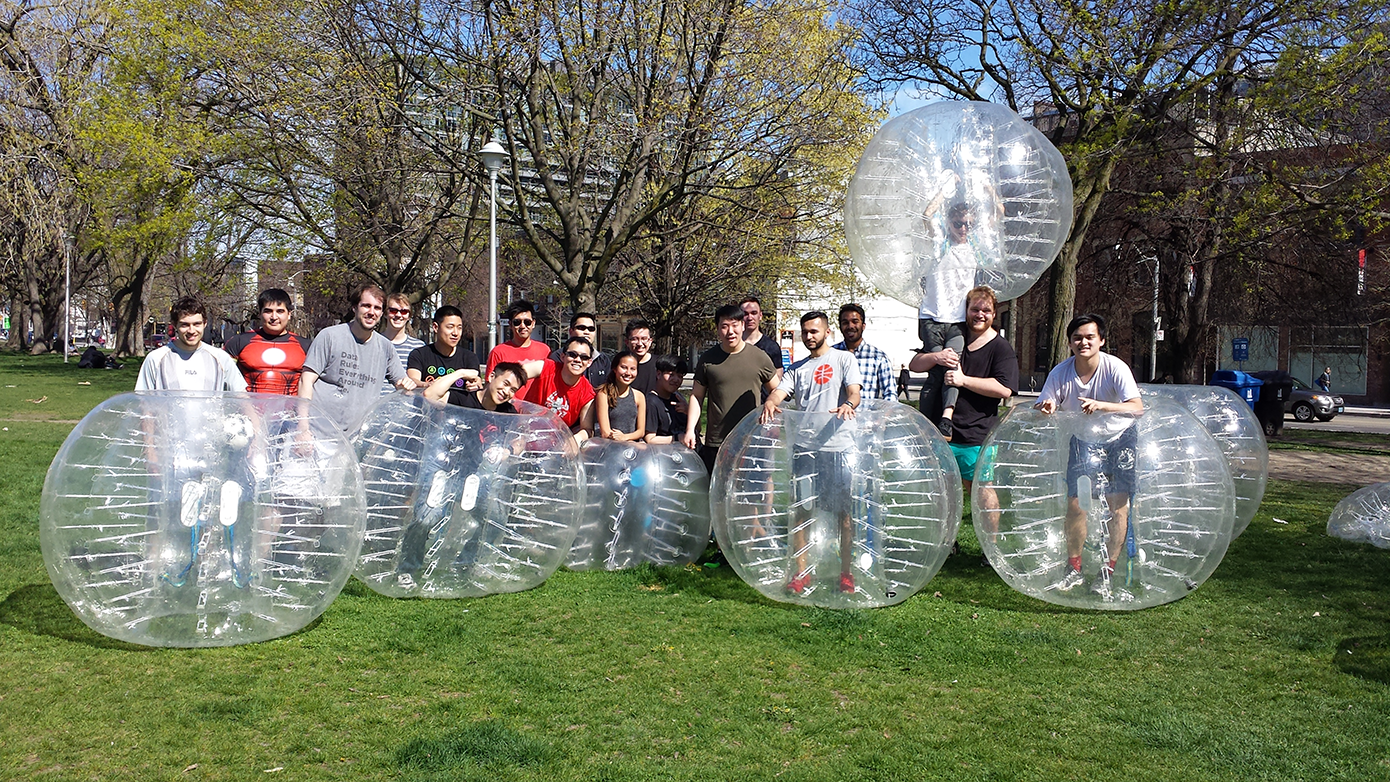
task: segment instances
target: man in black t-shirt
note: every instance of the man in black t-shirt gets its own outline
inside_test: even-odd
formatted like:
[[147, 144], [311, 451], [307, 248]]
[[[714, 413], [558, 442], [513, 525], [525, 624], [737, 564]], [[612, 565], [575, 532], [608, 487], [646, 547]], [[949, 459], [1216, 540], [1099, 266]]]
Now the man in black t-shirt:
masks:
[[[994, 291], [987, 286], [978, 286], [967, 294], [966, 344], [958, 367], [947, 371], [944, 383], [960, 389], [953, 417], [953, 432], [949, 445], [960, 469], [965, 493], [970, 494], [975, 478], [988, 483], [994, 479], [988, 465], [976, 476], [976, 467], [984, 441], [997, 424], [1000, 404], [1017, 390], [1018, 364], [1015, 351], [993, 327], [997, 301]], [[978, 521], [988, 533], [995, 534], [998, 528], [999, 504], [992, 488], [982, 491], [982, 506]]]
[[644, 319], [636, 318], [627, 322], [624, 329], [626, 348], [638, 358], [638, 373], [631, 385], [634, 390], [645, 394], [655, 390], [657, 371], [655, 365], [655, 357], [651, 352], [654, 343], [651, 324]]
[[[745, 296], [739, 305], [743, 316], [743, 340], [767, 354], [775, 369], [775, 383], [771, 385], [774, 390], [780, 382], [784, 373], [783, 353], [778, 341], [770, 335], [761, 332], [761, 326], [764, 316], [760, 301], [756, 296]], [[761, 402], [765, 402], [771, 392], [764, 388], [761, 397]]]
[[[457, 307], [446, 305], [436, 309], [433, 319], [434, 340], [412, 351], [407, 361], [407, 375], [418, 384], [427, 388], [444, 376], [461, 369], [472, 369], [475, 380], [480, 363], [473, 351], [458, 346], [463, 332], [463, 314]], [[457, 405], [465, 394], [476, 389], [478, 385], [469, 385], [468, 379], [461, 378], [449, 386], [450, 402]]]
[[645, 442], [660, 444], [675, 442], [684, 432], [687, 424], [688, 402], [678, 391], [689, 368], [685, 361], [676, 356], [664, 355], [654, 360], [657, 380], [656, 389], [648, 395]]

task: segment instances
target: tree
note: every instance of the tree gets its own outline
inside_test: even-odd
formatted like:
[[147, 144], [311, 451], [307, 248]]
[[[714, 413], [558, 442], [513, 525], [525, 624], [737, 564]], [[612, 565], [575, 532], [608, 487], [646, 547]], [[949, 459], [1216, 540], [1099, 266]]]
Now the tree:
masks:
[[1332, 19], [1343, 19], [1348, 3], [1337, 0], [1236, 0], [1233, 4], [1194, 0], [1138, 5], [1118, 0], [1019, 0], [1002, 6], [989, 0], [949, 3], [944, 0], [888, 0], [859, 6], [855, 18], [863, 27], [864, 64], [873, 78], [884, 85], [919, 84], [947, 96], [971, 100], [996, 99], [1035, 120], [1067, 157], [1077, 203], [1073, 226], [1051, 274], [1051, 346], [1056, 362], [1068, 355], [1064, 330], [1075, 303], [1077, 265], [1087, 246], [1087, 236], [1110, 188], [1117, 164], [1139, 142], [1205, 92], [1233, 83], [1280, 51], [1299, 31]]
[[[692, 224], [692, 215], [716, 215], [726, 225], [757, 219], [765, 198], [754, 194], [778, 188], [816, 198], [823, 194], [799, 186], [825, 177], [862, 136], [868, 114], [848, 65], [850, 31], [825, 22], [830, 8], [813, 0], [774, 0], [758, 4], [729, 0], [662, 0], [652, 5], [596, 0], [562, 3], [539, 0], [505, 0], [483, 5], [481, 28], [467, 6], [446, 4], [453, 36], [445, 62], [471, 63], [491, 76], [498, 124], [510, 155], [508, 218], [568, 292], [573, 308], [592, 311], [612, 269], [623, 258], [645, 258], [663, 267], [673, 259], [669, 242]], [[720, 205], [693, 206], [698, 198], [716, 199]]]
[[487, 205], [475, 162], [467, 154], [488, 131], [466, 97], [471, 84], [458, 68], [449, 73], [465, 82], [451, 84], [425, 43], [429, 40], [418, 2], [367, 3], [307, 0], [284, 6], [258, 8], [260, 23], [277, 34], [259, 38], [226, 66], [230, 82], [227, 112], [246, 133], [246, 145], [221, 182], [264, 229], [332, 255], [334, 264], [352, 277], [405, 293], [415, 302], [434, 294], [449, 280], [462, 277], [477, 260], [480, 226], [485, 234]]

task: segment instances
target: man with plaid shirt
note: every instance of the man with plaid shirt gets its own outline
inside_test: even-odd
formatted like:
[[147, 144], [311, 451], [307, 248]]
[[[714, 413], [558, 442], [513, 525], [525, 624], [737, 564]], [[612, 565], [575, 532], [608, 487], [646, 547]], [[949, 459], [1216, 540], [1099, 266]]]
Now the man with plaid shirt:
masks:
[[865, 311], [859, 304], [849, 303], [840, 308], [838, 317], [839, 327], [844, 339], [833, 346], [833, 349], [849, 351], [856, 356], [862, 382], [861, 399], [896, 399], [896, 381], [889, 358], [885, 352], [863, 341], [863, 333], [866, 322]]

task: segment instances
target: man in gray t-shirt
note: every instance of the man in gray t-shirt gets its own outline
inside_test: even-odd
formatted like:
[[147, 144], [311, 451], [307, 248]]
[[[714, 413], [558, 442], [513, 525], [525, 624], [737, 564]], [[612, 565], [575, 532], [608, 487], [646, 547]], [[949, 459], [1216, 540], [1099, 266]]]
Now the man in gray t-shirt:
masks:
[[803, 416], [800, 429], [793, 435], [793, 475], [798, 490], [796, 519], [792, 533], [792, 548], [795, 564], [787, 589], [799, 596], [810, 586], [811, 574], [807, 565], [807, 529], [813, 509], [823, 509], [835, 515], [839, 523], [841, 568], [839, 586], [840, 592], [853, 593], [855, 589], [852, 571], [853, 535], [850, 495], [852, 476], [848, 451], [852, 446], [855, 411], [860, 402], [861, 380], [857, 360], [852, 353], [829, 348], [829, 319], [825, 312], [813, 311], [801, 317], [802, 340], [811, 353], [808, 357], [793, 364], [762, 408], [761, 421], [769, 424], [776, 416], [781, 402], [791, 397], [803, 413], [834, 413], [835, 419], [828, 422], [818, 420], [820, 416]]
[[305, 359], [299, 387], [299, 396], [306, 399], [318, 399], [327, 413], [349, 434], [355, 431], [379, 396], [381, 379], [388, 378], [398, 389], [409, 390], [414, 388], [389, 340], [374, 330], [381, 317], [386, 295], [377, 286], [366, 286], [356, 292], [356, 302], [353, 320], [324, 330], [316, 336]]

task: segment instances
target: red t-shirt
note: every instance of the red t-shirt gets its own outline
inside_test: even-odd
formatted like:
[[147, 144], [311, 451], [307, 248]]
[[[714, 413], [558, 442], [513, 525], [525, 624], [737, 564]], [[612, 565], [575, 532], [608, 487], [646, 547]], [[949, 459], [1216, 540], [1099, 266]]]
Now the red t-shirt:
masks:
[[574, 385], [565, 385], [558, 362], [547, 360], [540, 375], [532, 380], [528, 395], [523, 399], [548, 408], [557, 414], [570, 427], [574, 427], [579, 421], [583, 407], [595, 398], [595, 391], [587, 379], [581, 376]]
[[297, 395], [300, 376], [309, 344], [308, 340], [289, 331], [268, 339], [258, 331], [236, 334], [225, 342], [224, 348], [237, 362], [238, 367], [246, 381], [249, 392], [291, 395]]
[[[550, 349], [546, 344], [533, 339], [526, 348], [519, 348], [507, 342], [496, 345], [489, 354], [486, 369], [486, 376], [490, 377], [493, 369], [501, 362], [512, 362], [523, 363], [527, 361], [546, 360], [550, 354]], [[536, 380], [530, 380], [517, 391], [515, 398], [529, 400], [527, 394]]]

